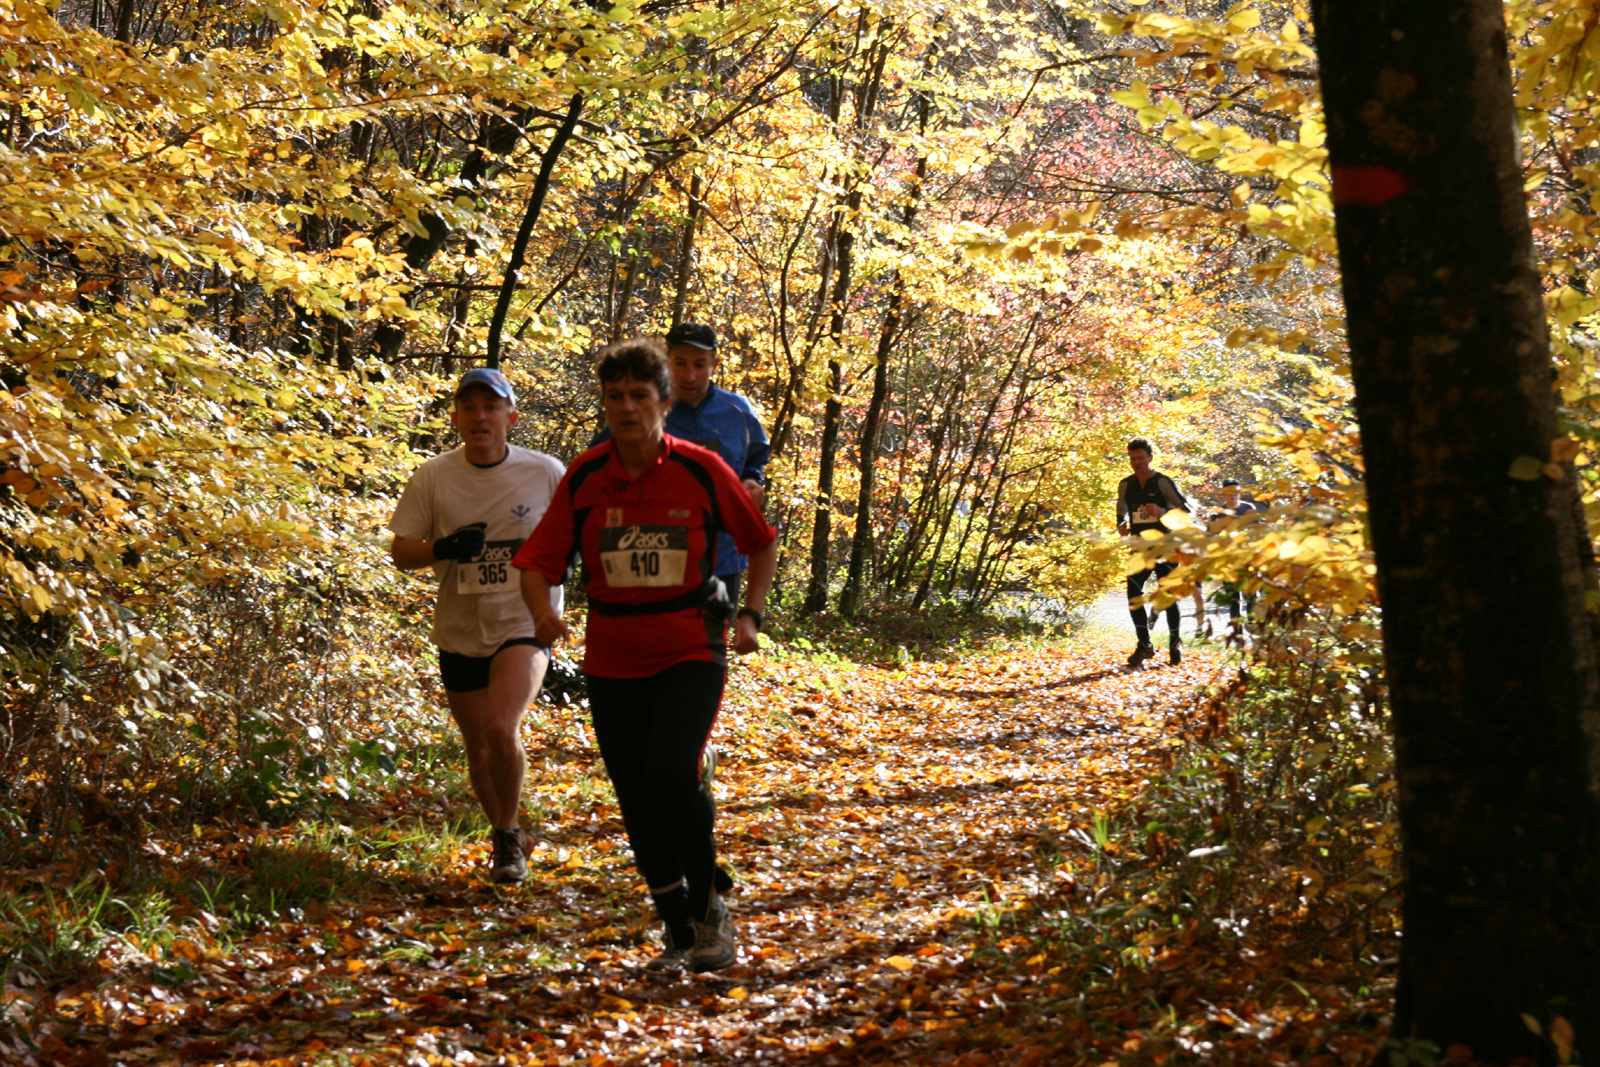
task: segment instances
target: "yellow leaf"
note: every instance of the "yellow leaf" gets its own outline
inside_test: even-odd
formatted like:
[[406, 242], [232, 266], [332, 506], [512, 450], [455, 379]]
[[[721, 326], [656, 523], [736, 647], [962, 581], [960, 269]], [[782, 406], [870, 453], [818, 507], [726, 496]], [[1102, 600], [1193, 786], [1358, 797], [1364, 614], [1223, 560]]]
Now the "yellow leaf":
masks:
[[904, 956], [897, 955], [889, 957], [885, 960], [886, 964], [896, 970], [903, 973], [912, 970], [916, 965], [914, 960]]
[[1175, 508], [1167, 511], [1161, 518], [1162, 525], [1169, 530], [1192, 528], [1197, 525], [1191, 514], [1183, 509]]
[[1228, 19], [1229, 28], [1237, 32], [1246, 32], [1259, 26], [1261, 22], [1261, 16], [1259, 12], [1253, 9], [1247, 9], [1234, 12]]
[[892, 887], [899, 889], [906, 889], [911, 887], [911, 880], [902, 872], [897, 872], [891, 880]]
[[748, 990], [742, 986], [736, 986], [728, 991], [726, 995], [729, 999], [737, 1001], [744, 1001], [749, 995]]

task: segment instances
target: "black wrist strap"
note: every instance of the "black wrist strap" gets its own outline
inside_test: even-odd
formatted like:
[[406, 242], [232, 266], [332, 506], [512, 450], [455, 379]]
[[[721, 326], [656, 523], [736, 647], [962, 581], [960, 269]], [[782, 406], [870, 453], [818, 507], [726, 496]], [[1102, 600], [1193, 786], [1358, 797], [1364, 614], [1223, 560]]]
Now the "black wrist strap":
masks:
[[752, 619], [758, 632], [762, 629], [764, 620], [762, 613], [750, 607], [742, 607], [737, 612], [737, 616], [748, 617]]

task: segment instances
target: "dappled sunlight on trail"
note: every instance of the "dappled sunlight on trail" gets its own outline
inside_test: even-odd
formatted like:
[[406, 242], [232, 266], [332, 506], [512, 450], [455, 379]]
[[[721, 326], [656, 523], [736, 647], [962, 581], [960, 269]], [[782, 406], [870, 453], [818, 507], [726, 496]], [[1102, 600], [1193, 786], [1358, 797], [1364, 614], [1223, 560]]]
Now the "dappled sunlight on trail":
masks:
[[[1104, 982], [1051, 946], [1115, 891], [1115, 864], [1150, 845], [1134, 818], [1142, 788], [1181, 742], [1177, 727], [1203, 690], [1233, 670], [1215, 651], [1191, 651], [1183, 666], [1124, 672], [1110, 647], [999, 650], [982, 658], [893, 669], [770, 655], [736, 665], [719, 729], [719, 844], [739, 883], [731, 898], [742, 953], [735, 968], [703, 977], [661, 976], [642, 969], [657, 949], [653, 922], [579, 710], [545, 710], [529, 727], [531, 822], [539, 839], [525, 886], [499, 890], [484, 881], [485, 846], [466, 836], [417, 845], [440, 810], [438, 798], [397, 792], [393, 811], [352, 832], [363, 842], [337, 893], [230, 945], [207, 939], [203, 918], [175, 943], [127, 947], [93, 982], [14, 1000], [10, 1017], [27, 1020], [42, 1062], [659, 1063], [1098, 1062], [1124, 1055], [1146, 1009], [1129, 1003], [1114, 1011], [1090, 993]], [[269, 831], [247, 831], [231, 860], [249, 865], [281, 845]]]

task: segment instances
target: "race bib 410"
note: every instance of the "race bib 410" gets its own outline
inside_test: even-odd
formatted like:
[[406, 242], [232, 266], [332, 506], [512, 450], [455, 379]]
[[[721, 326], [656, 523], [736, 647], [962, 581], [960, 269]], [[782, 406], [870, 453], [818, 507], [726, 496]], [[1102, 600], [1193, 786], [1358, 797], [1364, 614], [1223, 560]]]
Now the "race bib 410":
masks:
[[602, 528], [600, 536], [600, 556], [607, 583], [611, 588], [674, 587], [683, 585], [688, 555], [688, 529], [680, 526], [633, 525]]

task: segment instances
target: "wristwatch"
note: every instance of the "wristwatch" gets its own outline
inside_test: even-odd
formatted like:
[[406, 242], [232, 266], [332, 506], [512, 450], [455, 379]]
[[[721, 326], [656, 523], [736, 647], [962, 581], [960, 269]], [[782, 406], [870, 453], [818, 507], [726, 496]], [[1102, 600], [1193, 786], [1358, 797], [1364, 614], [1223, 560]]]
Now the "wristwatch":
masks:
[[761, 612], [749, 607], [742, 607], [737, 611], [737, 616], [742, 617], [750, 617], [753, 621], [758, 632], [763, 628], [763, 615]]

